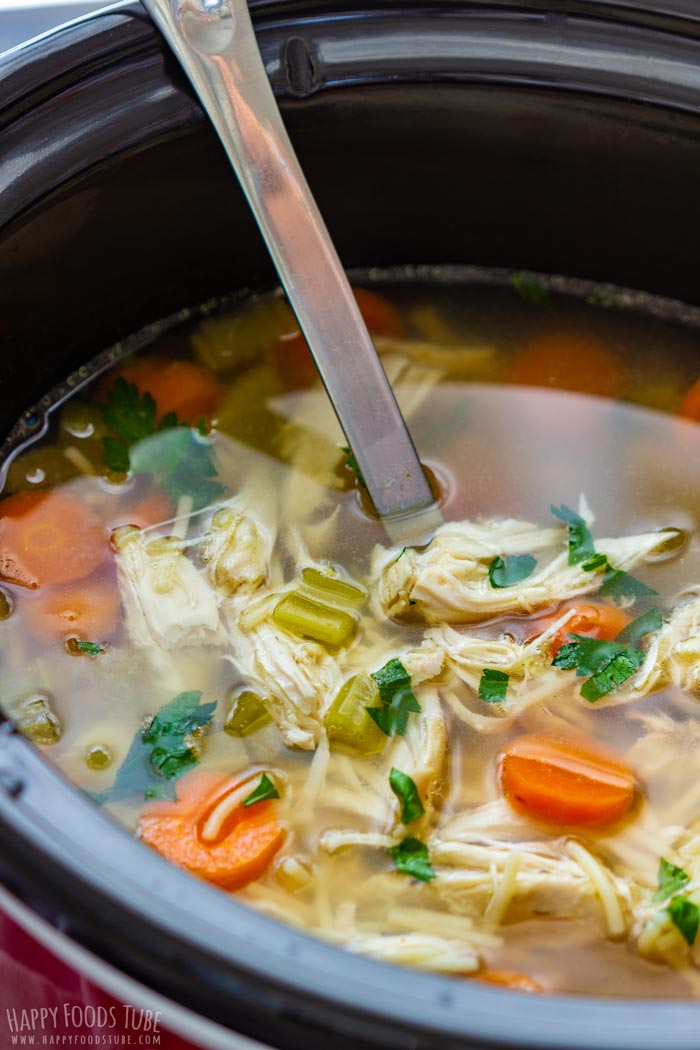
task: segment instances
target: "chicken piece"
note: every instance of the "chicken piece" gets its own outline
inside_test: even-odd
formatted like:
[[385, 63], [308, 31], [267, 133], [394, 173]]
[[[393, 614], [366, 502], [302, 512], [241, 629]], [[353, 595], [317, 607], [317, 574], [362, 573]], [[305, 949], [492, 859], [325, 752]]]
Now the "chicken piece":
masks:
[[120, 590], [128, 632], [135, 646], [142, 648], [155, 647], [169, 652], [193, 645], [221, 645], [227, 637], [220, 624], [217, 596], [189, 558], [183, 552], [183, 541], [169, 537], [148, 538], [139, 528], [124, 525], [113, 532], [112, 538]]
[[341, 674], [336, 660], [319, 644], [293, 637], [278, 629], [268, 619], [245, 631], [232, 624], [229, 635], [233, 650], [233, 660], [246, 680], [266, 698], [266, 704], [288, 747], [312, 750], [317, 746], [322, 731], [324, 710], [340, 688]]
[[[479, 969], [480, 961], [478, 949], [475, 945], [415, 932], [400, 934], [380, 934], [358, 933], [343, 941], [337, 935], [332, 938], [335, 943], [341, 943], [346, 950], [398, 965], [407, 965], [437, 973], [467, 974]], [[319, 930], [319, 934], [323, 937], [323, 931]]]
[[[598, 572], [585, 571], [581, 564], [569, 565], [567, 549], [562, 549], [567, 537], [567, 529], [544, 529], [526, 521], [510, 520], [449, 523], [440, 528], [431, 542], [423, 551], [407, 550], [398, 558], [396, 551], [378, 547], [373, 554], [372, 574], [377, 604], [386, 616], [396, 619], [422, 620], [429, 623], [465, 624], [479, 622], [503, 614], [530, 614], [555, 602], [596, 591], [600, 586], [601, 578]], [[668, 529], [636, 536], [597, 540], [597, 547], [607, 555], [615, 568], [627, 571], [664, 548], [677, 534], [677, 530]], [[489, 577], [489, 566], [495, 557], [537, 553], [549, 549], [553, 551], [545, 565], [518, 583], [502, 588], [492, 587]]]
[[200, 546], [200, 554], [207, 567], [209, 577], [213, 586], [226, 597], [253, 593], [267, 581], [273, 542], [269, 534], [253, 518], [238, 512], [230, 505], [218, 509], [213, 515], [210, 526]]

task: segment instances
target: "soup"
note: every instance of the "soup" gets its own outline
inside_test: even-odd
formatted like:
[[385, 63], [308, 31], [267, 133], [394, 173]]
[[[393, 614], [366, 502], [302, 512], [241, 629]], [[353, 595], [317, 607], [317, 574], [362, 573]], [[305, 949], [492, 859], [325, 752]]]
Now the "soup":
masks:
[[263, 912], [354, 951], [392, 962], [534, 992], [683, 997], [696, 995], [700, 906], [700, 721], [700, 553], [697, 542], [700, 443], [696, 319], [659, 302], [524, 276], [475, 282], [448, 274], [445, 282], [393, 275], [357, 287], [357, 298], [441, 501], [447, 522], [424, 549], [394, 548], [372, 508], [289, 308], [277, 293], [211, 308], [97, 359], [86, 378], [56, 391], [44, 435], [8, 456], [0, 513], [0, 561], [4, 707], [58, 768], [153, 850]]

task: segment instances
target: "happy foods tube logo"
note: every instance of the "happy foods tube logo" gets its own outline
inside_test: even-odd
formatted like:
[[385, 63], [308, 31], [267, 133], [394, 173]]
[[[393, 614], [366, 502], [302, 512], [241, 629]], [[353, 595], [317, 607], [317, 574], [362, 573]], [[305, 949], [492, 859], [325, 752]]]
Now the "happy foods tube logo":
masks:
[[13, 1047], [164, 1047], [161, 1011], [137, 1008], [128, 1004], [105, 1006], [80, 1005], [68, 1002], [61, 1005], [36, 1008], [5, 1007], [6, 1033], [2, 1042], [3, 1050]]

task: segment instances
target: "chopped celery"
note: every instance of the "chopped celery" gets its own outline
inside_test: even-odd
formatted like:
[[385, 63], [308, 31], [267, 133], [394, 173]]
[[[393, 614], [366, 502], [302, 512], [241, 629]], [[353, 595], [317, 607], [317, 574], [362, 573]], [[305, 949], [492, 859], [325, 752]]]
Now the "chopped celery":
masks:
[[111, 751], [107, 746], [100, 744], [89, 746], [85, 753], [85, 761], [88, 768], [97, 771], [107, 769], [111, 764], [113, 756]]
[[236, 696], [224, 724], [225, 731], [230, 735], [238, 737], [248, 736], [256, 732], [268, 723], [272, 719], [261, 696], [250, 690], [245, 690]]
[[339, 577], [330, 575], [313, 568], [304, 568], [301, 573], [304, 584], [312, 590], [320, 593], [325, 601], [338, 602], [351, 605], [362, 605], [366, 601], [367, 595], [363, 589], [346, 581]]
[[312, 639], [331, 646], [341, 646], [346, 644], [354, 637], [357, 627], [356, 619], [347, 612], [327, 606], [295, 592], [290, 592], [277, 604], [272, 615], [273, 621], [280, 627], [300, 636]]
[[22, 733], [38, 745], [48, 746], [58, 743], [62, 735], [62, 726], [59, 719], [52, 709], [48, 695], [37, 693], [26, 698], [13, 709], [12, 714], [18, 728]]
[[367, 713], [367, 707], [378, 704], [379, 696], [377, 684], [366, 674], [361, 673], [346, 681], [326, 713], [324, 722], [329, 741], [332, 746], [340, 746], [365, 755], [376, 753], [382, 750], [386, 741], [386, 737]]
[[0, 621], [9, 618], [13, 611], [13, 603], [9, 595], [4, 590], [0, 589]]

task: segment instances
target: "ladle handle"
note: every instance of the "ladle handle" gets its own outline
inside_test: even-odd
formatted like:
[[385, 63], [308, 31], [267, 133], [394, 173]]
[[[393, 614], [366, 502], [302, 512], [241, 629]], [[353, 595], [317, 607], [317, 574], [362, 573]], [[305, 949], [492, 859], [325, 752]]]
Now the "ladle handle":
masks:
[[383, 516], [405, 515], [435, 503], [413, 444], [334, 247], [287, 135], [264, 67], [245, 0], [144, 0], [145, 5], [186, 71], [225, 148], [261, 230], [281, 280], [308, 343], [343, 430], [354, 453], [377, 511]]

